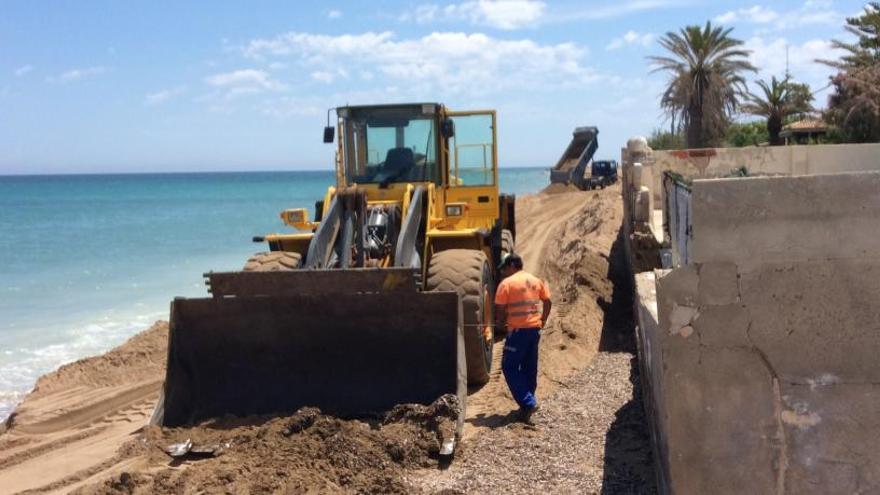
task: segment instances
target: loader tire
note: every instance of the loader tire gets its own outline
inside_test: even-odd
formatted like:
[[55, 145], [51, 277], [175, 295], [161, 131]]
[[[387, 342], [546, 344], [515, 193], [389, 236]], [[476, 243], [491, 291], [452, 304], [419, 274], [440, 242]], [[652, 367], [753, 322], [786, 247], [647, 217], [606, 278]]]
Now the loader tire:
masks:
[[427, 291], [458, 291], [461, 297], [463, 314], [463, 325], [468, 385], [484, 385], [489, 379], [489, 372], [491, 367], [493, 339], [491, 331], [484, 331], [493, 323], [494, 301], [492, 272], [486, 255], [481, 251], [465, 249], [451, 249], [434, 254], [429, 264], [426, 286]]
[[515, 248], [514, 240], [512, 232], [507, 229], [503, 229], [501, 235], [501, 255], [510, 253], [515, 252], [514, 248]]
[[273, 271], [290, 271], [299, 268], [301, 263], [301, 257], [300, 253], [280, 251], [273, 251], [271, 252], [265, 252], [257, 253], [248, 259], [243, 268], [243, 271], [254, 271], [258, 272]]

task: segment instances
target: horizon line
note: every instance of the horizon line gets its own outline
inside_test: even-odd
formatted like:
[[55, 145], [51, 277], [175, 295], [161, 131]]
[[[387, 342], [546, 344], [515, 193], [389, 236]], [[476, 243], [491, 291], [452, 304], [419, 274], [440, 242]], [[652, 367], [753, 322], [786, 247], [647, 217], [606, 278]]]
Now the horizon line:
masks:
[[[272, 169], [268, 170], [202, 170], [158, 171], [138, 171], [116, 172], [56, 172], [34, 173], [0, 173], [0, 178], [15, 177], [85, 176], [104, 176], [151, 175], [173, 175], [196, 174], [226, 174], [249, 173], [295, 173], [308, 172], [331, 173], [336, 171], [333, 169]], [[504, 169], [551, 169], [553, 166], [499, 166], [499, 170]]]

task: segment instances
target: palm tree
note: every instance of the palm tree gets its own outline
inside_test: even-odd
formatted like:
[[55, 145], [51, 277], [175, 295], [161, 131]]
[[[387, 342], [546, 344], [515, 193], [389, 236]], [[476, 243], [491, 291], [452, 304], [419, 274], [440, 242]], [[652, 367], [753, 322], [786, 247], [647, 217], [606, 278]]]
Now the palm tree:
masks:
[[782, 129], [783, 123], [787, 116], [798, 113], [804, 113], [812, 110], [810, 103], [812, 96], [807, 85], [790, 82], [789, 76], [779, 82], [774, 75], [771, 79], [770, 84], [763, 80], [755, 81], [764, 94], [760, 96], [750, 93], [746, 95], [748, 101], [742, 106], [742, 110], [746, 113], [766, 118], [770, 145], [774, 146], [782, 144], [779, 135]]
[[757, 71], [746, 58], [751, 52], [742, 48], [743, 41], [729, 37], [732, 28], [713, 26], [708, 21], [703, 29], [698, 26], [687, 26], [678, 33], [668, 32], [659, 41], [661, 46], [671, 52], [671, 56], [653, 56], [648, 58], [658, 66], [651, 72], [668, 71], [670, 75], [670, 82], [661, 99], [661, 106], [674, 120], [677, 116], [679, 128], [686, 130], [687, 144], [690, 148], [705, 147], [721, 138], [746, 89], [745, 80], [740, 74], [745, 71]]
[[844, 28], [857, 39], [851, 43], [832, 39], [832, 47], [843, 51], [842, 57], [838, 61], [818, 60], [819, 62], [838, 69], [839, 73], [830, 79], [835, 91], [829, 96], [828, 108], [824, 113], [825, 119], [842, 130], [844, 139], [848, 142], [873, 142], [880, 141], [880, 2], [870, 2], [865, 6], [862, 14], [856, 17], [847, 18]]

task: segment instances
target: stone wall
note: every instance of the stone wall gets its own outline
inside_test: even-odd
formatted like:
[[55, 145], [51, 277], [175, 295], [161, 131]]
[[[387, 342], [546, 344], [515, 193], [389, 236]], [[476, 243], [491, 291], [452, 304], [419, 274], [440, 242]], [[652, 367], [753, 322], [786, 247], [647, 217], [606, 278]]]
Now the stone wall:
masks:
[[651, 274], [636, 275], [640, 354], [660, 476], [664, 491], [679, 494], [726, 493], [859, 493], [880, 491], [880, 214], [880, 172], [839, 175], [694, 181], [693, 188], [694, 263], [669, 271], [656, 271], [656, 294]]

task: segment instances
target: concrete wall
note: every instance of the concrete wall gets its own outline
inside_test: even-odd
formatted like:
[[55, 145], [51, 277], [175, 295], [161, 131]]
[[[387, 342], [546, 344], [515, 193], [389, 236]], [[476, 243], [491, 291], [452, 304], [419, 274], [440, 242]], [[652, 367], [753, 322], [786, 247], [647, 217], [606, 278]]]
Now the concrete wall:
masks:
[[694, 262], [727, 261], [742, 265], [790, 260], [815, 260], [880, 256], [880, 172], [813, 176], [724, 179], [694, 181], [691, 199], [693, 239], [693, 258]]
[[694, 263], [677, 269], [636, 276], [640, 356], [659, 469], [663, 489], [676, 494], [729, 493], [880, 493], [880, 288], [880, 172], [839, 175], [694, 181], [693, 190]]
[[735, 168], [746, 167], [751, 174], [788, 175], [805, 175], [880, 170], [880, 143], [862, 144], [793, 146], [729, 148], [714, 148], [695, 150], [677, 150], [655, 151], [651, 152], [654, 170], [652, 190], [658, 203], [660, 198], [660, 180], [664, 171], [673, 171], [692, 178], [710, 178], [724, 176]]

